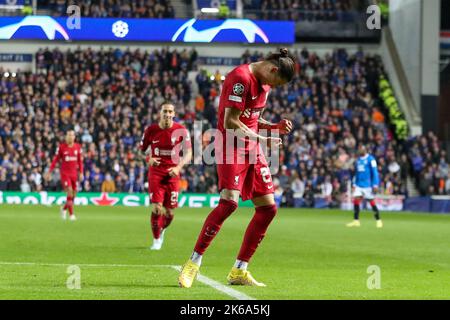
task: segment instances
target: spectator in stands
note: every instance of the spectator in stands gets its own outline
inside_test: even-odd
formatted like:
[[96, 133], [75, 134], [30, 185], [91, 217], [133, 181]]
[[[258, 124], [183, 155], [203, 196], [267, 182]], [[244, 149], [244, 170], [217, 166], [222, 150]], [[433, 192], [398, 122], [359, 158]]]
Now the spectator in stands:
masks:
[[107, 173], [101, 187], [101, 192], [105, 192], [112, 193], [116, 192], [116, 187], [113, 179], [112, 178], [110, 173]]
[[8, 182], [6, 174], [6, 170], [1, 170], [1, 167], [0, 170], [0, 191], [6, 191], [8, 186]]
[[246, 1], [244, 7], [244, 11], [247, 15], [252, 14], [256, 14], [257, 19], [270, 20], [319, 21], [345, 21], [347, 17], [346, 14], [352, 10], [356, 10], [358, 8], [352, 6], [352, 4], [350, 0], [273, 0], [258, 0], [254, 1]]
[[73, 5], [80, 7], [81, 15], [85, 17], [104, 18], [108, 17], [113, 19], [114, 17], [121, 18], [174, 18], [175, 14], [174, 9], [169, 0], [96, 0], [76, 0], [50, 0], [49, 3], [38, 3], [38, 8], [48, 8], [51, 10], [52, 16], [66, 16], [68, 6]]
[[8, 183], [7, 190], [14, 191], [20, 191], [21, 182], [20, 182], [18, 177], [16, 174], [12, 174], [10, 179]]

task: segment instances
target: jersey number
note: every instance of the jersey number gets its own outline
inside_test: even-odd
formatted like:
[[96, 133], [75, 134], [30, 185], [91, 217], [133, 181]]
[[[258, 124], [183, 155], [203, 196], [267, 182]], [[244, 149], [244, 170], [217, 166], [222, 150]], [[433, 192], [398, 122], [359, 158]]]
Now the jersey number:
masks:
[[179, 193], [174, 191], [172, 192], [171, 193], [171, 198], [170, 196], [171, 205], [175, 205], [177, 203], [178, 199], [178, 195]]
[[271, 183], [271, 176], [270, 169], [268, 167], [264, 167], [260, 169], [261, 175], [264, 183]]

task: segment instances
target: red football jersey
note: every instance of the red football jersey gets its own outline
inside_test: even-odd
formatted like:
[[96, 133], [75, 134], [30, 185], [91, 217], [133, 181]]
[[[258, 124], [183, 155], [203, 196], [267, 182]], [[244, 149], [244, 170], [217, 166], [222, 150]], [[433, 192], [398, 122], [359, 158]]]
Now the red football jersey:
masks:
[[[253, 131], [258, 133], [258, 120], [262, 111], [266, 104], [267, 98], [271, 87], [267, 85], [262, 85], [250, 70], [250, 66], [246, 64], [237, 67], [228, 74], [223, 84], [220, 98], [218, 114], [218, 128], [223, 135], [223, 149], [225, 146], [226, 141], [224, 121], [225, 108], [238, 108], [241, 112], [240, 121]], [[238, 153], [248, 153], [249, 150], [255, 150], [259, 152], [259, 146], [253, 141], [246, 139], [245, 148], [238, 148]], [[216, 155], [221, 155], [220, 146], [216, 143]]]
[[58, 148], [55, 156], [53, 160], [50, 168], [50, 172], [52, 172], [58, 162], [61, 162], [60, 169], [60, 173], [65, 175], [69, 175], [76, 176], [78, 172], [83, 172], [83, 166], [82, 153], [81, 146], [75, 142], [71, 148], [65, 143], [61, 143]]
[[174, 122], [171, 128], [165, 129], [161, 128], [158, 123], [148, 126], [145, 131], [141, 140], [140, 147], [143, 152], [146, 152], [149, 147], [151, 148], [151, 157], [161, 158], [161, 164], [155, 167], [151, 167], [149, 171], [157, 173], [167, 174], [168, 169], [177, 165], [180, 160], [180, 151], [184, 148], [186, 150], [191, 148], [191, 141], [189, 132], [184, 126], [178, 123]]

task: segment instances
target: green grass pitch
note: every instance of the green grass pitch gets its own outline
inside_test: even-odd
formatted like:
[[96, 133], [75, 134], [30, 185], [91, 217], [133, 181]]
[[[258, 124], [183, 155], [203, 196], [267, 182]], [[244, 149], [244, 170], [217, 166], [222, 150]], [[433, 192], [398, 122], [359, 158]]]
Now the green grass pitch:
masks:
[[[78, 222], [61, 221], [58, 207], [0, 205], [0, 299], [232, 299], [231, 297], [201, 282], [196, 282], [191, 289], [178, 288], [177, 281], [178, 271], [166, 266], [183, 264], [190, 254], [199, 231], [209, 209], [177, 209], [173, 225], [167, 230], [163, 249], [158, 252], [150, 252], [151, 234], [149, 223], [149, 209], [122, 207], [75, 207]], [[381, 213], [386, 227], [377, 230], [372, 215], [368, 212], [362, 214], [362, 228], [349, 230], [344, 224], [352, 220], [351, 212], [313, 210], [281, 209], [249, 267], [256, 279], [267, 284], [267, 288], [232, 287], [240, 292], [255, 299], [450, 299], [450, 216], [442, 215], [395, 213]], [[243, 234], [252, 214], [252, 209], [239, 209], [225, 223], [221, 231], [203, 258], [202, 275], [225, 285], [227, 276], [239, 249]], [[67, 289], [67, 265], [78, 265], [80, 269], [81, 290]], [[366, 269], [374, 264], [380, 268], [380, 289], [368, 290], [367, 281], [371, 275]]]

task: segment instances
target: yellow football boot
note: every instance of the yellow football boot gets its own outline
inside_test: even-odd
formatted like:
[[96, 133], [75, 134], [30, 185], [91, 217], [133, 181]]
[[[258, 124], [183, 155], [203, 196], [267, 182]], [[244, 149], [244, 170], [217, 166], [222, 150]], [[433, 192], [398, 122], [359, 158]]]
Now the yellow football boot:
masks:
[[185, 288], [189, 288], [191, 287], [193, 282], [196, 278], [199, 272], [199, 266], [190, 260], [188, 260], [183, 266], [178, 279], [179, 285], [180, 287]]
[[352, 227], [360, 227], [361, 225], [359, 220], [355, 220], [352, 222], [347, 224], [346, 226], [351, 228]]
[[255, 280], [252, 276], [249, 271], [240, 269], [233, 267], [227, 277], [228, 283], [231, 285], [255, 286], [262, 287], [266, 287], [266, 285]]

